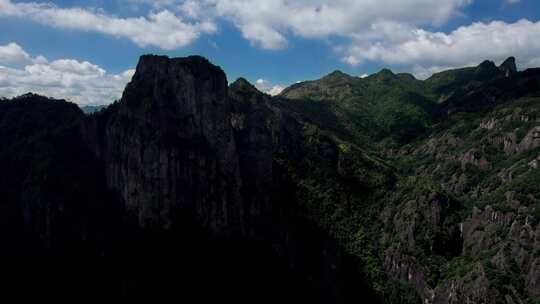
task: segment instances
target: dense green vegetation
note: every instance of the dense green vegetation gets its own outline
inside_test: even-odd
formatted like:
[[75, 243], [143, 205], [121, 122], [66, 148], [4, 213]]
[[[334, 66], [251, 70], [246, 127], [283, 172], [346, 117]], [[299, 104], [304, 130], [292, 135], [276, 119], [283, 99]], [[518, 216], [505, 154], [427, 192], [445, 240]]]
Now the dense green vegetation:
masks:
[[335, 72], [319, 80], [297, 84], [286, 90], [280, 96], [295, 101], [287, 103], [288, 107], [324, 130], [332, 131], [344, 139], [363, 145], [373, 145], [382, 140], [387, 138], [392, 142], [400, 144], [406, 143], [425, 131], [439, 115], [436, 105], [423, 95], [424, 87], [411, 75], [396, 75], [387, 69], [366, 78], [361, 78], [349, 76], [340, 72]]
[[[489, 206], [496, 212], [515, 215], [520, 205], [535, 225], [540, 219], [540, 170], [533, 166], [534, 160], [540, 156], [540, 141], [531, 137], [531, 130], [540, 125], [540, 73], [534, 69], [517, 74], [510, 58], [505, 64], [509, 72], [487, 61], [476, 67], [442, 72], [425, 81], [420, 81], [409, 75], [396, 75], [387, 69], [364, 79], [335, 72], [319, 80], [297, 84], [285, 90], [276, 101], [295, 113], [306, 122], [306, 132], [311, 149], [318, 149], [323, 135], [339, 143], [342, 155], [357, 155], [347, 165], [349, 178], [363, 176], [363, 189], [346, 189], [345, 172], [327, 170], [323, 160], [313, 157], [312, 171], [300, 178], [302, 200], [316, 220], [340, 239], [352, 255], [358, 257], [365, 273], [383, 298], [402, 303], [419, 301], [416, 297], [395, 298], [390, 290], [398, 290], [401, 295], [409, 294], [399, 286], [414, 287], [402, 277], [388, 283], [384, 263], [387, 250], [408, 256], [415, 266], [423, 270], [424, 280], [431, 289], [442, 293], [450, 280], [463, 281], [466, 287], [483, 275], [489, 284], [486, 288], [519, 301], [535, 301], [524, 284], [527, 274], [514, 257], [517, 244], [509, 238], [509, 226], [499, 226], [482, 221], [478, 222], [477, 234], [492, 240], [490, 245], [481, 245], [479, 254], [469, 255], [471, 247], [462, 248], [463, 243], [476, 242], [461, 239], [474, 236], [459, 236], [464, 222], [471, 221], [472, 214]], [[502, 269], [491, 262], [503, 246], [514, 249], [503, 258], [510, 268]]]

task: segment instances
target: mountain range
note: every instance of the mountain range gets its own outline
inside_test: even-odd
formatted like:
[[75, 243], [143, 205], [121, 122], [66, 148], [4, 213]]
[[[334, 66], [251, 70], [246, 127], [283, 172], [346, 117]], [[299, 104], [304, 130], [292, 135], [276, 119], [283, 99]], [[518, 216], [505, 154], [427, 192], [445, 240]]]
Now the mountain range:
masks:
[[243, 77], [229, 85], [224, 71], [201, 57], [172, 58], [150, 55], [142, 56], [120, 100], [101, 110], [84, 112], [74, 104], [31, 94], [0, 101], [0, 226], [1, 256], [106, 257], [120, 261], [121, 269], [109, 268], [48, 281], [36, 280], [36, 286], [65, 286], [74, 293], [133, 299], [232, 300], [239, 302], [385, 303], [540, 303], [540, 69], [517, 70], [514, 57], [498, 65], [488, 60], [475, 67], [444, 71], [424, 80], [385, 69], [362, 79], [337, 71], [318, 80], [297, 83], [274, 97], [261, 93]]

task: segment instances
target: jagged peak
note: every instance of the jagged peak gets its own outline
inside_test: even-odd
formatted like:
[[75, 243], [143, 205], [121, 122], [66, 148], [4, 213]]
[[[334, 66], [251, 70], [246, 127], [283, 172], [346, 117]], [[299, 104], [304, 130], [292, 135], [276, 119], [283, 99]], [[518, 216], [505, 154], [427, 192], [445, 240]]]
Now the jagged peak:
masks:
[[506, 60], [505, 59], [501, 65], [502, 66], [509, 65], [507, 64], [514, 65], [516, 64], [516, 58], [513, 56], [508, 57]]
[[230, 89], [232, 90], [236, 90], [249, 91], [260, 93], [260, 91], [252, 84], [246, 79], [242, 77], [240, 77], [234, 82], [230, 85]]
[[507, 58], [499, 67], [500, 70], [505, 73], [505, 76], [508, 77], [516, 73], [517, 73], [516, 59], [512, 55], [512, 57]]
[[327, 75], [322, 78], [324, 80], [345, 79], [348, 79], [353, 78], [352, 76], [343, 72], [339, 70], [336, 70]]
[[391, 70], [387, 68], [384, 68], [382, 69], [377, 73], [373, 75], [378, 76], [376, 75], [380, 76], [395, 76], [395, 75], [392, 70]]
[[233, 82], [230, 86], [232, 87], [245, 86], [249, 86], [253, 87], [253, 85], [246, 79], [242, 77], [239, 77], [238, 79]]
[[501, 76], [501, 70], [497, 67], [493, 61], [487, 60], [486, 60], [476, 67], [475, 72], [476, 76], [474, 76], [478, 79], [490, 79], [494, 77], [498, 77]]
[[369, 79], [384, 80], [395, 79], [397, 76], [391, 70], [387, 68], [383, 68], [383, 69], [376, 73], [371, 75], [368, 77], [366, 78]]
[[493, 61], [490, 60], [486, 60], [477, 66], [477, 69], [490, 69], [497, 68], [497, 67]]

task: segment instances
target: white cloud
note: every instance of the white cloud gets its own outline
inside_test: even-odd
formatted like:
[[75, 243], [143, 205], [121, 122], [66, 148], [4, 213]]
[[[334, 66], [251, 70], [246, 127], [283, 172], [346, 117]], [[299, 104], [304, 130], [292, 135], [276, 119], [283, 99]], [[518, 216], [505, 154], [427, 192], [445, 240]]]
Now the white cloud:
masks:
[[414, 66], [417, 76], [424, 77], [435, 71], [451, 67], [459, 67], [476, 64], [486, 59], [501, 61], [510, 56], [517, 56], [520, 67], [529, 67], [533, 65], [540, 52], [540, 26], [540, 22], [534, 23], [526, 20], [522, 20], [511, 24], [498, 21], [487, 23], [474, 23], [468, 26], [463, 26], [448, 34], [441, 32], [432, 32], [410, 26], [404, 27], [399, 31], [384, 30], [385, 26], [390, 29], [396, 25], [374, 24], [372, 35], [356, 36], [349, 46], [343, 49], [343, 60], [352, 65], [360, 64], [366, 61], [381, 62], [392, 65], [403, 65]]
[[[471, 3], [474, 0], [386, 0], [383, 5], [377, 0], [228, 0], [162, 0], [154, 2], [154, 7], [164, 8], [182, 13], [183, 15], [196, 20], [214, 20], [218, 18], [229, 20], [235, 25], [246, 39], [256, 46], [266, 49], [281, 49], [288, 45], [287, 35], [291, 34], [305, 38], [325, 38], [331, 36], [348, 36], [364, 32], [364, 29], [377, 22], [386, 21], [416, 25], [423, 25], [427, 24], [440, 25], [459, 13], [460, 9]], [[131, 2], [148, 3], [153, 1], [145, 0], [130, 0]]]
[[266, 92], [270, 95], [273, 96], [279, 95], [285, 88], [285, 87], [280, 85], [276, 85]]
[[386, 0], [383, 6], [378, 0], [272, 0], [201, 0], [197, 2], [189, 0], [189, 6], [191, 11], [205, 11], [229, 20], [240, 30], [244, 37], [256, 45], [266, 49], [278, 49], [287, 46], [287, 34], [291, 33], [304, 38], [322, 38], [334, 35], [341, 36], [348, 36], [358, 33], [362, 33], [363, 29], [376, 22], [389, 20], [400, 23], [420, 25], [425, 24], [441, 24], [459, 12], [459, 9], [469, 4], [473, 0]]
[[[461, 9], [472, 3], [474, 0], [386, 0], [383, 6], [378, 0], [214, 0], [168, 0], [168, 9], [181, 11], [192, 18], [225, 19], [233, 23], [247, 40], [256, 46], [266, 49], [281, 49], [289, 45], [288, 37], [292, 35], [309, 39], [324, 39], [330, 37], [346, 38], [336, 48], [337, 53], [341, 55], [343, 61], [351, 65], [358, 65], [367, 61], [380, 62], [391, 65], [401, 65], [413, 69], [416, 75], [424, 78], [437, 71], [448, 68], [476, 64], [486, 59], [498, 61], [512, 55], [517, 56], [521, 67], [533, 66], [539, 52], [540, 54], [539, 25], [525, 20], [510, 24], [502, 22], [476, 23], [461, 27], [449, 33], [431, 31], [423, 29], [427, 24], [434, 28], [461, 14]], [[520, 0], [504, 0], [508, 3], [518, 3]]]
[[[290, 44], [289, 38], [293, 36], [311, 39], [341, 38], [335, 49], [343, 61], [351, 65], [357, 65], [370, 61], [411, 68], [419, 78], [429, 76], [432, 72], [447, 68], [476, 64], [486, 59], [498, 61], [512, 55], [517, 57], [522, 68], [537, 65], [540, 51], [540, 24], [524, 20], [510, 24], [502, 22], [476, 23], [461, 27], [449, 33], [426, 30], [426, 26], [435, 29], [449, 20], [461, 14], [461, 10], [475, 0], [386, 0], [382, 5], [380, 0], [158, 0], [126, 0], [127, 5], [137, 5], [154, 9], [144, 16], [124, 18], [105, 13], [101, 10], [80, 8], [64, 8], [41, 2], [23, 2], [11, 0], [0, 0], [0, 16], [16, 16], [33, 20], [42, 24], [57, 28], [95, 32], [130, 39], [140, 47], [153, 46], [169, 50], [187, 46], [204, 34], [216, 32], [219, 21], [226, 20], [232, 23], [248, 41], [257, 47], [273, 50], [283, 49]], [[40, 63], [14, 46], [8, 46], [0, 50], [0, 64], [14, 61]], [[520, 0], [503, 0], [507, 3], [518, 3]]]
[[[98, 66], [86, 61], [79, 61], [71, 59], [60, 59], [49, 62], [42, 55], [33, 59], [18, 45], [12, 43], [5, 46], [0, 46], [0, 50], [10, 46], [14, 49], [18, 49], [19, 53], [26, 54], [26, 64], [22, 67], [14, 66], [6, 61], [0, 67], [0, 96], [11, 97], [31, 92], [45, 95], [50, 97], [66, 99], [79, 104], [107, 104], [119, 98], [126, 84], [132, 77], [134, 70], [129, 70], [116, 75], [108, 73]], [[14, 48], [14, 44], [19, 48]]]
[[275, 85], [268, 81], [263, 79], [258, 79], [255, 83], [255, 85], [259, 90], [272, 96], [275, 96], [280, 94], [285, 88], [285, 86], [281, 85]]
[[117, 37], [128, 38], [141, 47], [154, 46], [169, 50], [186, 46], [193, 42], [203, 33], [212, 33], [216, 31], [216, 25], [208, 20], [200, 20], [196, 22], [187, 22], [181, 17], [166, 9], [156, 12], [152, 12], [146, 17], [140, 17], [122, 18], [105, 14], [99, 11], [80, 8], [61, 8], [54, 5], [34, 2], [13, 2], [9, 0], [0, 0], [0, 16], [7, 16], [24, 17], [48, 26], [65, 29], [88, 31], [96, 32]]
[[4, 46], [0, 46], [0, 64], [15, 64], [26, 63], [31, 61], [29, 54], [22, 49], [18, 44], [14, 43], [10, 43]]

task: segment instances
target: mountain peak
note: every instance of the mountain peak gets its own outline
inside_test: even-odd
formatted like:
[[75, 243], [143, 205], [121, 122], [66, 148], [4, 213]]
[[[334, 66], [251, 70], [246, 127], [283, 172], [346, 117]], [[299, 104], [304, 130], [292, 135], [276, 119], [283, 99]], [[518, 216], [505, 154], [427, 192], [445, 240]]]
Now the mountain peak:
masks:
[[253, 87], [253, 85], [246, 79], [242, 77], [240, 77], [229, 86], [231, 87], [237, 87], [248, 86]]
[[510, 57], [506, 59], [499, 67], [500, 70], [505, 73], [505, 76], [508, 77], [518, 72], [517, 71], [516, 61], [515, 57]]
[[343, 80], [352, 78], [353, 77], [339, 70], [336, 70], [331, 73], [323, 77], [322, 79], [327, 80]]
[[252, 84], [249, 81], [242, 77], [240, 77], [234, 82], [230, 85], [230, 90], [235, 91], [247, 91], [260, 93], [260, 91]]
[[203, 89], [198, 87], [203, 83], [207, 83], [213, 87], [219, 96], [226, 95], [227, 89], [227, 82], [225, 74], [221, 68], [210, 63], [206, 58], [199, 56], [194, 56], [174, 58], [170, 58], [166, 56], [148, 55], [144, 55], [140, 57], [134, 76], [131, 81], [127, 86], [122, 99], [123, 102], [137, 104], [149, 102], [163, 104], [181, 103], [184, 96], [180, 93], [188, 90], [199, 91]]
[[485, 60], [485, 61], [478, 65], [477, 69], [491, 69], [496, 66], [494, 62], [489, 60]]
[[134, 79], [138, 77], [156, 75], [160, 74], [163, 75], [173, 73], [177, 74], [168, 76], [178, 76], [185, 73], [191, 74], [202, 77], [218, 74], [225, 74], [219, 67], [212, 64], [205, 58], [201, 56], [194, 56], [170, 58], [168, 56], [152, 55], [144, 55], [140, 57], [135, 74]]
[[486, 60], [476, 67], [475, 72], [476, 76], [474, 77], [477, 79], [490, 79], [494, 77], [497, 77], [501, 75], [501, 70], [497, 67], [493, 61], [487, 60]]
[[382, 81], [394, 79], [396, 78], [396, 74], [394, 74], [391, 70], [387, 68], [383, 68], [383, 69], [376, 73], [368, 77], [369, 78], [371, 79], [382, 80]]
[[384, 68], [377, 73], [374, 75], [389, 76], [395, 76], [395, 75], [391, 70], [387, 68]]

